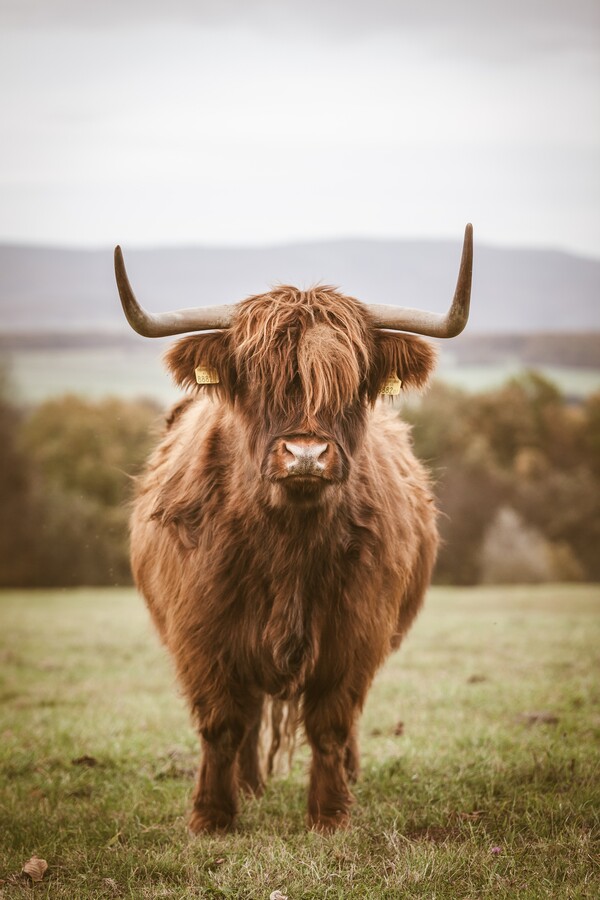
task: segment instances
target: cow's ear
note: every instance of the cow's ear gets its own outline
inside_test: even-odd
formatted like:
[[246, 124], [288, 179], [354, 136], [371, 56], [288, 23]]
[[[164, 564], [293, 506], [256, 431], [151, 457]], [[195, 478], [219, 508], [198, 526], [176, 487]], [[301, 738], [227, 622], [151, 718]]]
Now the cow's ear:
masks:
[[417, 336], [411, 334], [378, 330], [375, 335], [375, 345], [369, 380], [369, 399], [374, 402], [387, 383], [394, 379], [400, 379], [402, 389], [421, 388], [425, 386], [436, 364], [437, 354], [436, 350], [431, 344]]
[[167, 367], [180, 387], [191, 389], [214, 392], [232, 401], [234, 397], [237, 377], [233, 355], [230, 348], [230, 336], [228, 330], [223, 330], [192, 335], [180, 340], [167, 351], [164, 358]]

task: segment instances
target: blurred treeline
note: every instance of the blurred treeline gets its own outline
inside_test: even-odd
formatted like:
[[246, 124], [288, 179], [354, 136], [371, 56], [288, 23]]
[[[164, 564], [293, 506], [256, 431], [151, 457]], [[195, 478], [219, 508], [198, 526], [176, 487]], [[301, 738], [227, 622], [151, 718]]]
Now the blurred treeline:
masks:
[[131, 495], [131, 476], [139, 471], [156, 437], [156, 424], [160, 419], [160, 408], [150, 401], [128, 401], [112, 398], [97, 402], [71, 395], [49, 400], [32, 409], [18, 409], [8, 401], [4, 390], [0, 401], [0, 586], [54, 586], [127, 584], [131, 582], [127, 542], [128, 500]]
[[[568, 405], [553, 385], [531, 371], [501, 388], [474, 396], [438, 382], [422, 400], [405, 408], [402, 415], [414, 424], [415, 450], [432, 470], [438, 501], [443, 542], [436, 571], [437, 582], [460, 584], [600, 579], [600, 393], [579, 405]], [[49, 400], [34, 408], [16, 408], [6, 388], [0, 391], [0, 586], [50, 586], [124, 584], [130, 583], [127, 542], [128, 503], [133, 480], [155, 441], [163, 418], [160, 408], [150, 400], [128, 401], [112, 398], [96, 402], [71, 395]]]
[[438, 382], [420, 404], [404, 412], [414, 426], [415, 450], [434, 473], [443, 541], [435, 574], [438, 583], [457, 584], [600, 580], [600, 392], [578, 405], [566, 403], [557, 387], [531, 370], [494, 391], [471, 395]]

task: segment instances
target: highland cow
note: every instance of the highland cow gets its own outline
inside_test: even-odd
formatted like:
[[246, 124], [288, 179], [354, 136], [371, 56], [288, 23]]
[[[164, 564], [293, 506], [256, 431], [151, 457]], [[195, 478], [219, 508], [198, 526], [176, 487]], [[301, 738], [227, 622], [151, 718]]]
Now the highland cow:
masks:
[[135, 581], [170, 652], [201, 737], [202, 755], [190, 822], [192, 832], [227, 830], [235, 823], [239, 787], [258, 794], [264, 785], [259, 759], [259, 734], [267, 698], [296, 704], [312, 754], [308, 800], [309, 826], [328, 832], [347, 823], [352, 798], [349, 785], [358, 776], [357, 720], [376, 670], [405, 635], [422, 604], [435, 559], [437, 543], [436, 511], [427, 473], [412, 453], [409, 430], [390, 405], [377, 404], [380, 393], [425, 386], [435, 361], [434, 349], [416, 334], [450, 338], [461, 331], [468, 317], [472, 258], [472, 231], [468, 225], [454, 302], [446, 316], [409, 309], [365, 305], [326, 286], [305, 291], [283, 286], [230, 307], [185, 310], [151, 316], [136, 303], [118, 247], [115, 253], [117, 281], [127, 319], [137, 331], [150, 337], [196, 331], [170, 348], [165, 361], [178, 384], [195, 392], [171, 411], [165, 433], [138, 484], [131, 522], [131, 558]]

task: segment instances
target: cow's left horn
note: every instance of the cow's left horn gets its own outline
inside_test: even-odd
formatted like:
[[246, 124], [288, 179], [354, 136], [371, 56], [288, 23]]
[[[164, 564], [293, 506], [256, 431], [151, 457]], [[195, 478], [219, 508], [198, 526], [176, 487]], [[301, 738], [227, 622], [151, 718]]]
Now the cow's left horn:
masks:
[[433, 337], [450, 338], [459, 335], [467, 323], [469, 312], [472, 272], [473, 242], [473, 231], [471, 223], [466, 225], [460, 269], [452, 305], [446, 315], [410, 308], [403, 308], [386, 305], [368, 305], [367, 307], [377, 327], [410, 332]]
[[148, 337], [158, 337], [169, 336], [186, 332], [229, 328], [236, 307], [227, 305], [202, 308], [192, 308], [153, 314], [148, 312], [140, 306], [131, 287], [126, 270], [121, 249], [117, 245], [114, 256], [115, 272], [118, 289], [125, 315], [132, 328], [141, 335]]

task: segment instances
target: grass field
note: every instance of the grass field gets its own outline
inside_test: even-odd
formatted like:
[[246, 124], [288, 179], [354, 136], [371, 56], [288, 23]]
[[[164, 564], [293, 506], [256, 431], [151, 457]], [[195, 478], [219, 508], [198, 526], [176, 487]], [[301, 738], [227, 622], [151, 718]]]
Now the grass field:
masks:
[[[148, 623], [141, 601], [129, 589], [0, 593], [0, 734], [1, 794], [0, 897], [99, 898], [267, 898], [277, 889], [291, 900], [315, 898], [373, 898], [599, 897], [600, 880], [597, 868], [600, 779], [598, 745], [600, 734], [600, 594], [593, 585], [537, 588], [435, 589], [404, 648], [390, 660], [373, 687], [362, 723], [363, 765], [350, 829], [329, 837], [305, 831], [306, 751], [301, 749], [290, 775], [272, 780], [263, 799], [243, 802], [238, 833], [225, 837], [190, 838], [185, 823], [196, 757], [196, 741], [173, 684], [170, 667]], [[19, 870], [34, 853], [50, 866], [42, 882], [33, 886]]]

